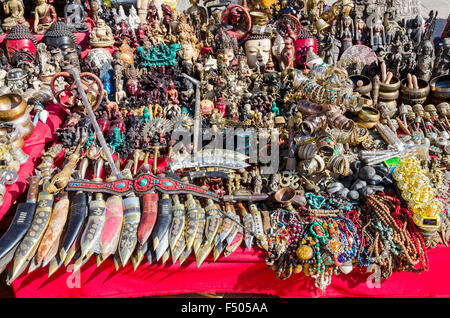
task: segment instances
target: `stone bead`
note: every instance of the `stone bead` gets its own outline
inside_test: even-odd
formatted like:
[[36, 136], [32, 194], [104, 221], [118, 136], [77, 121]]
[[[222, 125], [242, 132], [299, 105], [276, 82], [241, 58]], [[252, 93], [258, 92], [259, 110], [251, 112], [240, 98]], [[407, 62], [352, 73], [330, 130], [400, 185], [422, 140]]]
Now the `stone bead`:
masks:
[[372, 178], [376, 175], [376, 171], [373, 167], [369, 166], [365, 166], [359, 170], [358, 176], [362, 179], [364, 180], [368, 180]]

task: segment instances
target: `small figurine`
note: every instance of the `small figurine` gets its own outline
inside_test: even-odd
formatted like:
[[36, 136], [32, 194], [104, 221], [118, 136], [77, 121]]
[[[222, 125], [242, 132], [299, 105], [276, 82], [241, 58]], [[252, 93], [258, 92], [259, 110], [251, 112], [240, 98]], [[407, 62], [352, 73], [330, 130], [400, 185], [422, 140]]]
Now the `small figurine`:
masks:
[[436, 56], [436, 58], [434, 67], [433, 77], [449, 74], [450, 66], [450, 38], [445, 38], [443, 41], [443, 46], [440, 54]]
[[51, 5], [47, 3], [47, 0], [38, 0], [38, 4], [35, 9], [34, 32], [38, 34], [44, 34], [50, 27], [53, 23], [57, 21], [57, 16], [55, 8]]
[[199, 1], [200, 0], [189, 0], [189, 1], [192, 5], [192, 6], [188, 8], [186, 12], [188, 20], [193, 27], [197, 35], [197, 37], [199, 37], [199, 33], [202, 25], [207, 23], [207, 12], [205, 8], [201, 6], [198, 5]]
[[370, 31], [370, 46], [375, 53], [379, 48], [383, 48], [384, 49], [386, 45], [386, 36], [384, 27], [382, 21], [379, 17], [375, 17], [374, 19], [375, 21], [369, 25], [369, 22], [368, 24]]
[[115, 41], [114, 38], [111, 28], [107, 25], [103, 19], [98, 19], [97, 24], [93, 29], [90, 35], [90, 43], [91, 47], [96, 48], [100, 48], [113, 46]]
[[295, 51], [294, 42], [292, 38], [291, 37], [287, 37], [284, 43], [284, 47], [281, 53], [280, 60], [280, 68], [283, 72], [286, 68], [293, 68], [295, 65]]
[[432, 73], [434, 65], [435, 54], [434, 53], [434, 48], [431, 41], [427, 40], [422, 42], [419, 53], [416, 69], [417, 77], [424, 80], [428, 82], [431, 78]]
[[37, 46], [37, 58], [39, 61], [39, 69], [40, 79], [44, 81], [44, 82], [49, 79], [56, 73], [56, 69], [55, 65], [52, 64], [51, 59], [50, 53], [47, 50], [45, 43], [39, 43]]
[[255, 174], [253, 177], [253, 182], [254, 186], [253, 191], [254, 194], [261, 194], [263, 185], [262, 182], [262, 177], [258, 169], [256, 169]]
[[132, 5], [129, 11], [128, 21], [128, 25], [134, 30], [137, 30], [141, 22], [136, 10], [134, 6]]
[[21, 0], [8, 0], [3, 3], [3, 7], [4, 13], [8, 16], [3, 20], [2, 27], [4, 32], [9, 33], [15, 25], [16, 26], [20, 22], [29, 28], [29, 24], [26, 20], [24, 16], [24, 6]]
[[355, 27], [355, 36], [356, 44], [367, 44], [368, 42], [368, 37], [367, 28], [366, 24], [363, 19], [359, 18], [356, 20]]
[[425, 30], [423, 26], [424, 24], [423, 18], [421, 18], [418, 14], [415, 18], [409, 21], [409, 24], [406, 25], [408, 38], [413, 42], [414, 48], [418, 48], [421, 42], [422, 42], [422, 38], [425, 32]]
[[87, 32], [88, 28], [85, 22], [85, 11], [81, 3], [77, 2], [77, 0], [70, 0], [64, 7], [64, 16], [65, 22], [69, 28], [73, 32]]
[[147, 25], [151, 26], [160, 19], [159, 17], [158, 10], [153, 2], [149, 4], [147, 11], [146, 19]]
[[326, 47], [323, 48], [323, 51], [325, 51], [324, 58], [324, 62], [328, 64], [329, 65], [335, 65], [338, 61], [342, 45], [340, 40], [336, 38], [336, 28], [333, 26], [331, 29], [330, 33], [328, 33]]
[[169, 99], [169, 104], [178, 104], [180, 103], [178, 99], [178, 92], [175, 88], [173, 81], [171, 80], [169, 84], [169, 90], [167, 91]]
[[340, 35], [341, 45], [341, 55], [346, 50], [352, 46], [352, 42], [354, 37], [354, 30], [353, 21], [351, 17], [349, 16], [345, 16], [341, 21]]

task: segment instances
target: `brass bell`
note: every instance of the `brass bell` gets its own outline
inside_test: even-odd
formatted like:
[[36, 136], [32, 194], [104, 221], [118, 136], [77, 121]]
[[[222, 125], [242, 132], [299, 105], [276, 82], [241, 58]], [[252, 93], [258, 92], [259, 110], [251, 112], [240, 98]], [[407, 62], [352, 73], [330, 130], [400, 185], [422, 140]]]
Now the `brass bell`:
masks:
[[325, 30], [330, 27], [330, 24], [329, 24], [324, 20], [321, 18], [319, 18], [316, 22], [316, 28], [318, 32], [319, 33]]

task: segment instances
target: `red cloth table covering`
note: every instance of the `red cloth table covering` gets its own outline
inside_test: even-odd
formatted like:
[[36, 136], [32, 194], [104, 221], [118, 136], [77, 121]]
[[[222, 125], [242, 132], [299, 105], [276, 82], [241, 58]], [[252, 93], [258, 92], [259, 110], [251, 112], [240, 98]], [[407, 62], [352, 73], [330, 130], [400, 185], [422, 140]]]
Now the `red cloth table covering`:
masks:
[[313, 279], [302, 274], [293, 275], [284, 281], [277, 279], [274, 273], [264, 262], [264, 254], [261, 250], [251, 251], [239, 249], [227, 258], [221, 256], [215, 263], [209, 258], [197, 269], [194, 257], [189, 257], [181, 267], [177, 264], [172, 265], [170, 258], [165, 264], [156, 263], [150, 265], [145, 260], [134, 272], [131, 263], [116, 272], [112, 259], [108, 259], [97, 268], [95, 258], [91, 258], [81, 269], [81, 274], [77, 276], [72, 274], [72, 267], [61, 268], [48, 279], [48, 268], [40, 268], [27, 275], [20, 277], [12, 284], [16, 297], [133, 297], [187, 293], [256, 293], [277, 295], [283, 297], [450, 297], [450, 277], [447, 265], [450, 261], [449, 248], [439, 247], [429, 251], [430, 263], [430, 271], [418, 274], [404, 272], [394, 273], [387, 281], [382, 281], [379, 288], [370, 288], [376, 284], [372, 273], [362, 273], [357, 267], [348, 275], [333, 276], [331, 284], [324, 293], [314, 287]]

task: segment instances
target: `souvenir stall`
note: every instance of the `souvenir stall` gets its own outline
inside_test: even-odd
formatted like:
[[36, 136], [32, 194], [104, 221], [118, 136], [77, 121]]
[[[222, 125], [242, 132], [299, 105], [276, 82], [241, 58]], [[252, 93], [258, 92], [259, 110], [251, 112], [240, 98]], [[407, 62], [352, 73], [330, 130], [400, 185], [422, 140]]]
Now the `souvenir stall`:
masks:
[[190, 293], [255, 293], [289, 297], [450, 297], [450, 277], [445, 273], [450, 259], [449, 197], [450, 125], [450, 22], [437, 37], [434, 33], [438, 11], [422, 17], [419, 1], [340, 0], [330, 3], [319, 0], [203, 1], [191, 0], [186, 9], [177, 9], [177, 2], [140, 0], [132, 2], [61, 0], [5, 0], [0, 15], [0, 218], [10, 217], [7, 229], [0, 235], [0, 269], [17, 297], [133, 297]]

